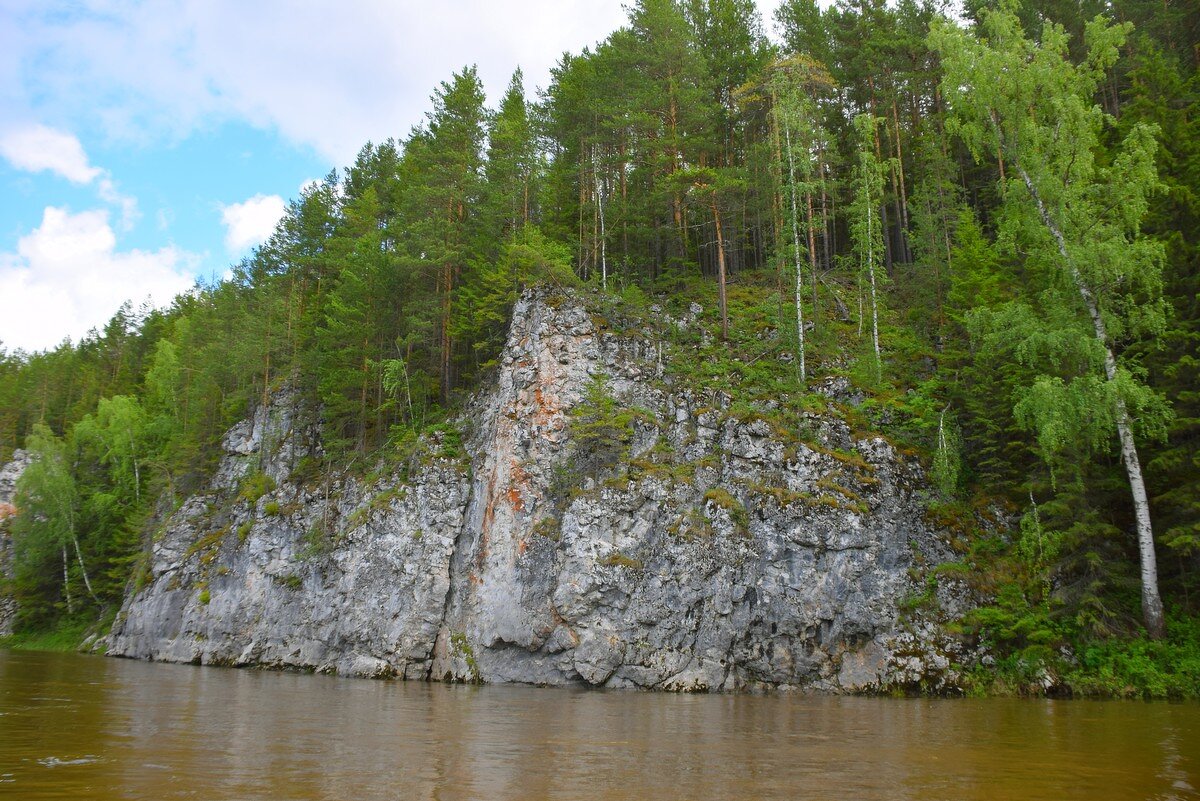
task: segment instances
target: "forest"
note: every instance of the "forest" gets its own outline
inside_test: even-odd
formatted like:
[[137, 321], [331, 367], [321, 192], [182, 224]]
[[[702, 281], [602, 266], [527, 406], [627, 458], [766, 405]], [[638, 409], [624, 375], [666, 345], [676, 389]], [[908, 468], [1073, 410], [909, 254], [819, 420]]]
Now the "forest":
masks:
[[1200, 4], [1162, 0], [971, 0], [952, 10], [936, 0], [785, 1], [764, 21], [751, 0], [634, 0], [626, 25], [582, 53], [563, 55], [547, 87], [533, 95], [517, 69], [497, 108], [489, 108], [477, 71], [469, 65], [434, 89], [426, 119], [402, 138], [364, 145], [354, 163], [307, 187], [288, 207], [272, 238], [218, 282], [199, 284], [166, 309], [121, 307], [103, 329], [45, 352], [0, 351], [0, 462], [22, 447], [35, 457], [18, 486], [14, 569], [5, 589], [20, 601], [18, 639], [56, 631], [75, 638], [113, 616], [161, 517], [200, 485], [214, 466], [223, 432], [286, 384], [319, 411], [323, 471], [349, 470], [396, 457], [429, 431], [459, 427], [462, 403], [494, 370], [514, 300], [531, 283], [564, 286], [638, 319], [698, 302], [713, 336], [701, 364], [680, 366], [693, 381], [767, 415], [804, 407], [814, 381], [841, 375], [866, 397], [846, 413], [859, 430], [879, 432], [922, 460], [929, 475], [929, 518], [961, 534], [961, 571], [989, 601], [956, 624], [959, 636], [984, 639], [997, 658], [977, 679], [981, 692], [1027, 692], [1044, 666], [1070, 653], [1071, 686], [1083, 694], [1200, 695], [1200, 47]]

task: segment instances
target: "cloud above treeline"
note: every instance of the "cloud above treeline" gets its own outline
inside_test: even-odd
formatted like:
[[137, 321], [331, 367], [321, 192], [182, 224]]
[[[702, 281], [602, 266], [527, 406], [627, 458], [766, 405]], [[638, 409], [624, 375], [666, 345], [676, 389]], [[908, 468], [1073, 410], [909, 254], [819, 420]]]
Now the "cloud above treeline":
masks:
[[135, 306], [148, 299], [154, 306], [165, 306], [177, 295], [192, 288], [195, 257], [170, 245], [155, 251], [117, 250], [117, 237], [108, 219], [108, 211], [103, 209], [72, 213], [67, 208], [47, 207], [39, 226], [19, 240], [15, 253], [0, 253], [0, 343], [11, 349], [13, 342], [28, 350], [51, 349], [67, 337], [76, 342], [92, 328], [101, 328], [124, 301], [131, 300]]
[[[40, 224], [14, 242], [0, 243], [0, 347], [51, 348], [67, 335], [77, 341], [89, 328], [102, 326], [123, 300], [165, 302], [191, 286], [203, 256], [174, 247], [131, 249], [119, 240], [138, 220], [138, 206], [105, 167], [91, 162], [81, 141], [125, 148], [162, 148], [233, 121], [273, 132], [289, 145], [310, 151], [333, 166], [348, 166], [364, 142], [404, 137], [424, 119], [434, 87], [474, 63], [495, 103], [516, 67], [522, 67], [529, 96], [548, 83], [550, 70], [566, 51], [576, 52], [604, 38], [627, 20], [621, 0], [456, 0], [433, 4], [399, 0], [345, 0], [322, 2], [218, 0], [2, 0], [0, 16], [0, 158], [20, 172], [55, 176], [75, 187], [91, 187], [100, 208], [74, 212], [58, 201], [45, 207]], [[209, 206], [224, 225], [224, 246], [230, 256], [238, 257], [269, 237], [286, 204], [278, 195], [258, 194], [241, 201]], [[158, 209], [159, 230], [166, 230], [175, 211]], [[759, 0], [760, 9], [769, 10], [775, 2]]]
[[257, 194], [245, 201], [221, 206], [222, 221], [226, 228], [225, 244], [229, 253], [235, 256], [243, 254], [251, 248], [264, 242], [270, 237], [284, 213], [286, 206], [284, 199], [278, 195], [267, 195]]
[[[310, 147], [338, 167], [349, 163], [364, 142], [403, 137], [422, 120], [434, 87], [464, 66], [476, 64], [491, 96], [498, 99], [515, 67], [523, 68], [530, 92], [548, 82], [549, 70], [566, 51], [576, 52], [604, 38], [627, 19], [621, 0], [456, 0], [435, 4], [395, 0], [348, 0], [298, 3], [291, 0], [154, 0], [119, 2], [108, 0], [8, 0], [0, 12], [0, 39], [7, 43], [0, 61], [0, 104], [36, 119], [52, 105], [58, 126], [72, 127], [72, 116], [96, 114], [108, 137], [133, 141], [156, 137], [179, 137], [223, 119], [236, 119], [275, 129], [291, 142]], [[763, 0], [758, 4], [768, 12], [776, 4]]]
[[[346, 0], [336, 3], [299, 3], [288, 0], [157, 0], [146, 2], [8, 0], [0, 14], [0, 36], [9, 52], [0, 58], [0, 99], [33, 118], [53, 102], [56, 115], [97, 113], [108, 137], [135, 142], [150, 137], [180, 137], [220, 119], [239, 119], [275, 129], [292, 142], [311, 147], [336, 165], [346, 165], [365, 141], [405, 136], [423, 118], [432, 89], [455, 71], [475, 62], [493, 97], [502, 92], [513, 69], [520, 65], [532, 82], [545, 83], [549, 68], [566, 49], [577, 50], [607, 35], [625, 19], [620, 2], [561, 2], [557, 0], [471, 0], [433, 4], [387, 0]], [[70, 127], [72, 119], [51, 120]]]

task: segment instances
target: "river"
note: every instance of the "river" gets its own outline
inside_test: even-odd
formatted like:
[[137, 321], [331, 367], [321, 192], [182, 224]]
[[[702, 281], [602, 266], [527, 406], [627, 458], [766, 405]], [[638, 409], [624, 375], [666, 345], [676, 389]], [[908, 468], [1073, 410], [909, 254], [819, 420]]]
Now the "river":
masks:
[[343, 679], [323, 676], [146, 663], [89, 656], [0, 650], [0, 796], [27, 799], [523, 799], [850, 799], [860, 801], [1008, 799], [1056, 800], [1200, 799], [1200, 704], [986, 699], [943, 700], [774, 696], [696, 696], [495, 686], [481, 687]]

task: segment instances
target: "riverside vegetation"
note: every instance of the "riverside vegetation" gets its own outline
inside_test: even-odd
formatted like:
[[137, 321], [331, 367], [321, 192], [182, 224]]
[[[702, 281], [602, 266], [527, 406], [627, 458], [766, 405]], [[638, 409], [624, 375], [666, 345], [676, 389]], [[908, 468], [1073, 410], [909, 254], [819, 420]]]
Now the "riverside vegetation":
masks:
[[[783, 3], [775, 14], [783, 44], [771, 45], [749, 0], [642, 0], [630, 6], [628, 23], [592, 49], [562, 58], [547, 89], [530, 103], [518, 71], [497, 109], [488, 110], [475, 69], [467, 67], [435, 90], [427, 120], [403, 140], [366, 145], [353, 165], [304, 190], [269, 240], [222, 282], [199, 286], [164, 310], [122, 308], [102, 330], [49, 352], [1, 354], [0, 454], [29, 453], [5, 526], [13, 557], [3, 591], [18, 602], [12, 644], [71, 644], [110, 627], [124, 598], [153, 579], [151, 551], [172, 513], [220, 467], [226, 430], [285, 396], [312, 446], [260, 441], [261, 469], [241, 477], [236, 501], [290, 521], [267, 467], [273, 450], [296, 446], [288, 480], [328, 488], [470, 459], [464, 404], [498, 377], [512, 308], [527, 285], [557, 286], [542, 302], [584, 305], [590, 329], [647, 342], [671, 389], [713, 399], [718, 412], [839, 466], [807, 490], [767, 485], [752, 492], [866, 515], [873, 466], [854, 445], [868, 435], [927, 468], [921, 498], [927, 523], [948, 534], [952, 553], [921, 573], [898, 608], [917, 619], [938, 605], [942, 585], [964, 586], [975, 601], [938, 618], [940, 636], [963, 644], [953, 691], [1197, 697], [1200, 692], [1200, 459], [1198, 202], [1200, 182], [1196, 8], [1153, 2], [967, 4], [965, 21], [949, 21], [933, 2]], [[552, 544], [579, 488], [645, 473], [687, 484], [710, 465], [630, 446], [657, 413], [609, 393], [602, 380], [582, 392], [571, 418], [572, 458], [561, 465], [534, 533]], [[751, 536], [751, 509], [728, 487], [704, 486], [699, 504], [712, 514], [680, 518], [675, 534], [703, 533], [716, 519], [730, 537]], [[251, 519], [201, 532], [186, 558], [214, 558], [222, 538], [254, 539]], [[307, 553], [328, 556], [344, 536], [323, 515], [307, 522]], [[485, 655], [452, 630], [445, 645], [477, 674]], [[612, 571], [640, 571], [641, 557], [615, 550], [600, 557]], [[222, 565], [210, 562], [195, 592], [209, 608]], [[833, 418], [853, 434], [840, 445], [818, 433]], [[290, 572], [275, 582], [295, 591], [303, 578]], [[379, 506], [406, 501], [396, 486]]]

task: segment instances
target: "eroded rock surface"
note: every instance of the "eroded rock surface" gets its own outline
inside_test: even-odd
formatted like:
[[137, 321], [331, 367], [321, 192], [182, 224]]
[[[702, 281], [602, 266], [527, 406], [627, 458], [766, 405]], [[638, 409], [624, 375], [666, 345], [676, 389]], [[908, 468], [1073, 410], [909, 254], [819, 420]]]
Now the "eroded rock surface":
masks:
[[[0, 580], [11, 577], [13, 550], [11, 531], [11, 520], [17, 511], [15, 504], [16, 484], [31, 460], [29, 454], [22, 450], [16, 450], [8, 462], [0, 466]], [[0, 581], [0, 636], [11, 635], [17, 611], [17, 603], [13, 598], [4, 592], [3, 581]]]
[[[954, 684], [934, 628], [901, 614], [900, 607], [922, 590], [921, 573], [952, 555], [947, 545], [923, 518], [920, 470], [882, 438], [856, 438], [835, 413], [807, 416], [812, 442], [789, 440], [762, 417], [738, 417], [725, 395], [701, 397], [674, 381], [653, 338], [608, 332], [578, 300], [531, 291], [519, 300], [496, 378], [470, 405], [465, 459], [433, 440], [410, 470], [374, 480], [296, 476], [314, 446], [286, 395], [226, 436], [224, 458], [207, 494], [190, 498], [167, 522], [107, 641], [109, 654], [174, 661], [303, 668], [354, 675], [708, 691], [771, 687], [852, 693], [917, 683]], [[617, 457], [590, 452], [571, 426], [598, 387], [635, 415], [621, 422], [630, 435]]]

